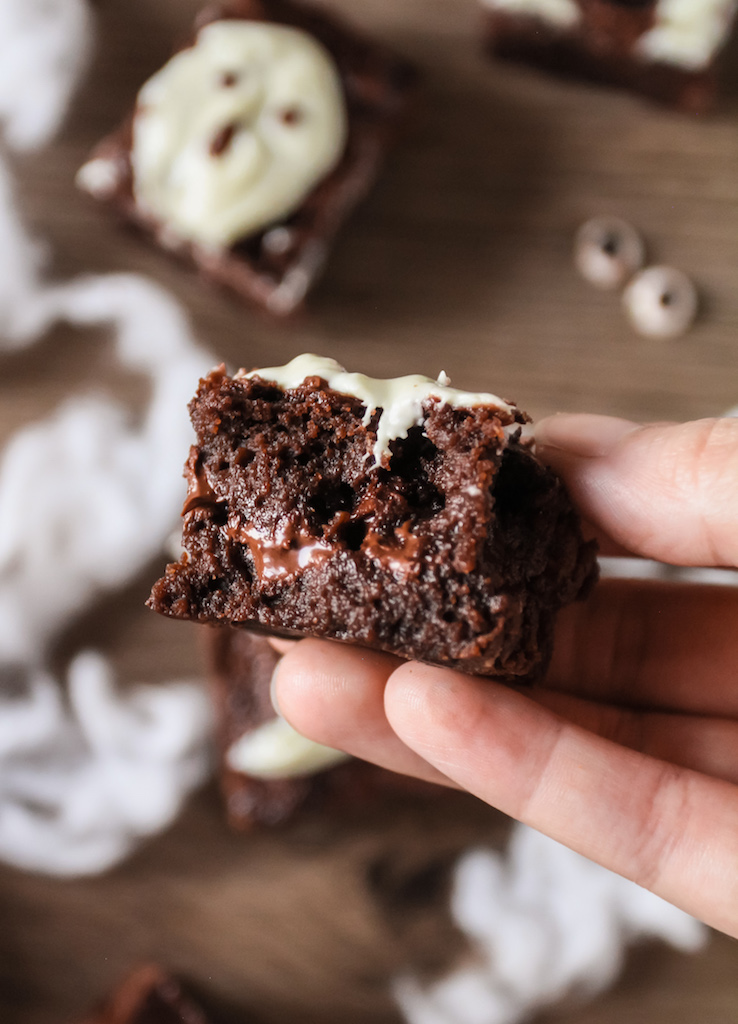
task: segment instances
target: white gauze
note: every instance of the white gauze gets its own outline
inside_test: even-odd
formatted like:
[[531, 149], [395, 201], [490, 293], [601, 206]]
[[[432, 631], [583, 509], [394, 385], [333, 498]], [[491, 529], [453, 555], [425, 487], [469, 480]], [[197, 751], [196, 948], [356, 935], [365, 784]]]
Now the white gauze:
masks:
[[74, 88], [87, 64], [91, 48], [92, 30], [90, 11], [86, 0], [3, 0], [0, 4], [0, 118], [8, 144], [15, 149], [32, 149], [49, 141], [65, 113]]
[[152, 400], [140, 426], [133, 426], [125, 408], [103, 395], [71, 398], [45, 420], [22, 428], [10, 439], [0, 461], [0, 683], [4, 667], [17, 677], [20, 665], [31, 682], [26, 694], [4, 700], [0, 717], [0, 857], [21, 867], [57, 874], [82, 874], [103, 870], [128, 852], [140, 837], [160, 830], [172, 820], [186, 794], [207, 775], [211, 717], [204, 691], [193, 682], [137, 688], [125, 699], [115, 697], [106, 660], [90, 655], [77, 658], [70, 671], [71, 709], [61, 702], [59, 684], [43, 671], [44, 653], [53, 637], [102, 592], [127, 584], [161, 550], [178, 520], [183, 494], [180, 463], [192, 436], [185, 409], [196, 379], [213, 361], [193, 343], [179, 307], [155, 285], [133, 275], [108, 275], [32, 291], [23, 297], [24, 309], [6, 310], [5, 322], [23, 323], [24, 332], [12, 341], [31, 344], [30, 323], [40, 335], [55, 318], [81, 325], [113, 322], [121, 364], [150, 375]]
[[637, 939], [658, 938], [687, 953], [700, 949], [706, 939], [706, 930], [701, 924], [658, 897], [525, 826], [516, 823], [505, 854], [482, 849], [465, 852], [455, 867], [451, 909], [454, 921], [470, 941], [470, 955], [460, 967], [429, 986], [410, 976], [399, 978], [394, 985], [395, 998], [409, 1024], [514, 1024], [572, 994], [590, 997], [605, 989], [619, 975], [628, 945]]
[[186, 407], [197, 380], [213, 360], [194, 344], [180, 309], [162, 290], [141, 277], [120, 274], [86, 278], [37, 291], [25, 299], [33, 316], [6, 316], [5, 320], [24, 320], [24, 345], [36, 337], [27, 332], [31, 318], [39, 335], [58, 318], [79, 326], [112, 323], [116, 334], [116, 354], [123, 367], [149, 374], [153, 398], [140, 426], [133, 425], [128, 410], [108, 397], [89, 395], [69, 398], [45, 420], [25, 427], [11, 437], [0, 460], [0, 660], [32, 660], [58, 630], [87, 605], [100, 589], [119, 587], [131, 580], [162, 548], [176, 523], [184, 492], [180, 464], [192, 438]]
[[[149, 376], [152, 398], [140, 424], [134, 424], [127, 408], [105, 395], [72, 396], [44, 420], [19, 428], [0, 457], [0, 858], [20, 867], [64, 876], [99, 872], [122, 858], [141, 837], [160, 830], [174, 818], [185, 795], [207, 775], [212, 716], [203, 688], [192, 681], [132, 688], [124, 697], [116, 694], [111, 670], [105, 658], [90, 652], [76, 656], [69, 669], [69, 700], [43, 665], [51, 639], [106, 591], [129, 583], [162, 548], [176, 525], [184, 493], [180, 463], [192, 436], [185, 407], [198, 378], [215, 360], [196, 345], [180, 308], [164, 291], [140, 276], [125, 274], [93, 276], [54, 286], [42, 282], [43, 247], [29, 237], [17, 213], [10, 176], [0, 160], [0, 351], [31, 346], [59, 319], [78, 326], [110, 325], [120, 366]], [[82, 63], [88, 33], [86, 7], [74, 2], [13, 2], [0, 7], [0, 114], [11, 147], [30, 147], [46, 140], [57, 126]]]
[[210, 763], [207, 740], [212, 723], [211, 709], [203, 688], [194, 682], [169, 683], [165, 686], [138, 685], [123, 696], [116, 693], [108, 660], [88, 651], [75, 657], [69, 671], [69, 707], [65, 706], [58, 683], [41, 670], [30, 670], [21, 696], [0, 695], [0, 859], [21, 868], [61, 876], [99, 873], [125, 856], [141, 838], [161, 830], [176, 817], [184, 795], [206, 778]]

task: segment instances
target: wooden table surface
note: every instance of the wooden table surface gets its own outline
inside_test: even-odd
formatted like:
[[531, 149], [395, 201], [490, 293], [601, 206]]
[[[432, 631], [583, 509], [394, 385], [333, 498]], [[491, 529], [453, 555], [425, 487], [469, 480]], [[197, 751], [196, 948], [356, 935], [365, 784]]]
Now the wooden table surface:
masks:
[[[268, 322], [215, 291], [116, 224], [72, 187], [73, 174], [92, 144], [118, 121], [144, 78], [163, 62], [197, 6], [190, 0], [99, 0], [97, 57], [60, 138], [43, 154], [14, 159], [24, 211], [36, 231], [52, 242], [54, 274], [64, 278], [81, 271], [138, 270], [164, 284], [189, 308], [199, 338], [232, 366], [275, 364], [306, 350], [333, 355], [350, 367], [379, 375], [446, 370], [458, 385], [488, 389], [515, 399], [535, 417], [559, 409], [598, 411], [645, 419], [684, 419], [716, 414], [738, 402], [738, 51], [733, 48], [722, 107], [710, 119], [680, 116], [617, 93], [555, 82], [527, 71], [489, 64], [479, 55], [477, 6], [472, 0], [334, 0], [352, 19], [412, 57], [423, 71], [424, 89], [406, 138], [379, 186], [339, 242], [307, 318], [289, 328]], [[473, 841], [494, 841], [506, 825], [471, 799], [448, 796], [435, 803], [393, 804], [352, 821], [305, 821], [282, 833], [243, 838], [226, 832], [213, 790], [198, 796], [176, 826], [106, 877], [69, 883], [0, 869], [0, 1020], [5, 1024], [71, 1022], [131, 965], [153, 957], [186, 974], [220, 1003], [253, 1009], [264, 1021], [388, 1024], [397, 1020], [386, 992], [387, 977], [404, 964], [435, 968], [456, 942], [435, 908], [432, 870]], [[704, 297], [700, 321], [685, 339], [666, 343], [641, 340], [628, 329], [616, 296], [596, 292], [579, 280], [571, 268], [571, 235], [582, 220], [604, 212], [626, 217], [643, 230], [651, 257], [692, 273]], [[554, 1013], [545, 1019], [581, 1024], [734, 1023], [738, 1016], [738, 946], [717, 936], [703, 955], [688, 959], [661, 947], [636, 951], [616, 988], [593, 1004]], [[58, 642], [57, 662], [91, 640], [113, 655], [123, 679], [167, 679], [190, 671], [194, 630], [147, 614], [140, 606], [158, 566], [121, 594], [108, 598]], [[59, 330], [34, 350], [4, 360], [0, 433], [46, 413], [71, 389], [103, 381], [136, 402], [141, 383], [116, 374], [105, 338]]]

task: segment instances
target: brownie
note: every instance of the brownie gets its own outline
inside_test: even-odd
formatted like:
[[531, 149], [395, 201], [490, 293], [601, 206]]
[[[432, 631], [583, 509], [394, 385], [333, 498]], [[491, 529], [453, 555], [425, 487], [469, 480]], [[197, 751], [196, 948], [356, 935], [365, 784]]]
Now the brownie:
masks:
[[507, 0], [482, 0], [485, 10], [485, 40], [489, 52], [499, 58], [524, 62], [560, 75], [622, 87], [691, 113], [702, 113], [714, 105], [717, 89], [717, 69], [720, 52], [731, 36], [735, 5], [731, 0], [703, 0], [702, 5], [681, 5], [681, 10], [670, 0], [557, 0], [551, 5], [535, 0], [511, 3]]
[[248, 828], [251, 824], [276, 825], [289, 819], [293, 813], [307, 798], [311, 788], [309, 778], [263, 779], [235, 770], [229, 762], [228, 753], [236, 742], [274, 717], [269, 690], [271, 676], [280, 657], [265, 639], [246, 632], [222, 627], [207, 630], [207, 643], [211, 680], [218, 716], [218, 731], [221, 767], [220, 780], [229, 823], [237, 828]]
[[550, 656], [555, 615], [561, 606], [586, 593], [596, 577], [596, 545], [583, 541], [579, 519], [558, 477], [538, 461], [520, 429], [527, 418], [517, 407], [494, 396], [462, 392], [420, 376], [383, 381], [343, 371], [333, 360], [303, 355], [285, 366], [228, 376], [220, 367], [203, 380], [189, 408], [197, 439], [187, 463], [188, 496], [184, 505], [183, 555], [153, 587], [149, 606], [174, 618], [235, 625], [284, 636], [310, 635], [344, 641], [509, 682], [529, 682], [543, 674]]
[[132, 972], [108, 998], [96, 1012], [85, 1020], [83, 1024], [215, 1024], [183, 990], [179, 982], [155, 965], [145, 965]]
[[431, 783], [394, 773], [354, 758], [314, 772], [265, 778], [239, 769], [231, 753], [239, 742], [275, 719], [270, 699], [270, 680], [280, 656], [265, 638], [249, 631], [227, 627], [209, 627], [204, 632], [210, 671], [209, 676], [217, 710], [220, 759], [220, 782], [229, 824], [239, 832], [257, 826], [271, 827], [287, 823], [300, 812], [342, 814], [360, 812], [370, 803], [380, 801], [390, 795], [428, 797], [441, 789]]
[[[197, 19], [194, 33], [177, 55], [196, 46], [200, 30], [217, 22], [244, 22], [289, 27], [306, 33], [333, 60], [345, 106], [346, 138], [341, 157], [304, 198], [298, 208], [225, 244], [206, 244], [190, 239], [136, 200], [132, 156], [134, 121], [143, 108], [141, 102], [118, 130], [100, 142], [78, 174], [78, 186], [115, 209], [122, 217], [153, 237], [158, 244], [192, 264], [206, 278], [275, 315], [286, 316], [301, 308], [306, 294], [323, 269], [332, 240], [356, 206], [371, 189], [405, 119], [417, 77], [410, 63], [354, 30], [324, 8], [293, 0], [227, 0], [205, 7]], [[210, 153], [214, 161], [232, 143], [233, 125], [226, 125], [211, 142]], [[282, 117], [286, 121], [300, 111], [285, 110]], [[224, 90], [233, 83], [223, 76]]]

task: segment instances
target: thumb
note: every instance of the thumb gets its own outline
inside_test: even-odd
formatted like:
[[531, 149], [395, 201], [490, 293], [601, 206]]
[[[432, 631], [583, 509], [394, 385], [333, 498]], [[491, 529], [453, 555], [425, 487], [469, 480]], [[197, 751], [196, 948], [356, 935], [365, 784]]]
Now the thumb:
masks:
[[559, 473], [583, 516], [628, 550], [645, 557], [682, 565], [738, 566], [738, 418], [707, 419], [683, 424], [639, 425], [626, 420], [583, 414], [560, 414], [540, 421], [535, 432], [539, 456]]

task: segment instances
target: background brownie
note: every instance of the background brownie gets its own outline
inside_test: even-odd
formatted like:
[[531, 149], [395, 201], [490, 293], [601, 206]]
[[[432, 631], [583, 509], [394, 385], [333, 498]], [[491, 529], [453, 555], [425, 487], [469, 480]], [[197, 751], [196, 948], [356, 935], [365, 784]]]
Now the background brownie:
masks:
[[560, 0], [555, 17], [550, 6], [545, 11], [538, 2], [510, 5], [499, 0], [484, 0], [486, 47], [496, 57], [529, 63], [556, 74], [624, 87], [689, 112], [703, 112], [713, 105], [717, 89], [716, 67], [720, 51], [730, 38], [734, 11], [725, 0], [707, 0], [690, 12], [691, 22], [680, 34], [704, 35], [703, 53], [671, 51], [661, 43], [656, 46], [650, 45], [655, 29], [662, 33], [663, 19], [672, 15], [674, 5], [668, 5], [662, 0]]
[[[230, 379], [221, 368], [202, 381], [190, 408], [198, 440], [187, 463], [189, 494], [184, 509], [183, 556], [153, 588], [150, 605], [164, 614], [206, 622], [225, 622], [286, 635], [307, 634], [357, 643], [404, 656], [516, 682], [533, 680], [544, 671], [550, 654], [555, 612], [587, 590], [595, 575], [595, 546], [583, 543], [578, 518], [558, 478], [538, 462], [518, 431], [525, 415], [498, 399], [471, 407], [454, 407], [452, 397], [475, 398], [417, 377], [444, 397], [427, 397], [406, 437], [386, 435], [408, 396], [400, 396], [392, 407], [367, 409], [361, 399], [330, 387], [325, 376], [354, 379], [331, 361], [303, 356], [288, 366]], [[279, 372], [296, 373], [301, 383], [283, 389], [267, 379]], [[323, 375], [301, 375], [304, 367], [326, 365]], [[361, 377], [373, 385], [395, 388], [408, 378], [385, 383]], [[388, 447], [379, 454], [383, 435]]]
[[185, 992], [177, 981], [156, 965], [146, 965], [136, 970], [123, 981], [95, 1014], [85, 1020], [83, 1024], [215, 1024]]
[[[357, 204], [370, 189], [404, 119], [417, 75], [408, 63], [346, 25], [338, 17], [300, 0], [230, 0], [207, 6], [197, 19], [196, 31], [213, 21], [232, 20], [258, 21], [294, 27], [308, 33], [323, 46], [335, 63], [344, 93], [348, 123], [346, 147], [338, 165], [319, 182], [295, 212], [227, 246], [212, 248], [181, 238], [167, 223], [150, 215], [138, 205], [134, 194], [131, 153], [134, 113], [116, 132], [99, 143], [77, 176], [80, 187], [113, 206], [124, 217], [152, 235], [160, 245], [195, 264], [203, 275], [277, 315], [288, 315], [298, 308], [323, 267], [332, 239]], [[195, 42], [194, 33], [187, 46]]]
[[229, 823], [240, 831], [256, 825], [272, 826], [288, 822], [299, 809], [350, 815], [391, 791], [397, 794], [430, 795], [440, 790], [431, 783], [400, 775], [354, 758], [310, 775], [275, 778], [261, 778], [235, 769], [229, 759], [229, 752], [235, 743], [275, 718], [269, 692], [272, 673], [280, 657], [265, 638], [244, 630], [227, 627], [210, 627], [203, 632], [210, 668], [209, 676], [217, 707], [220, 760], [220, 780]]

